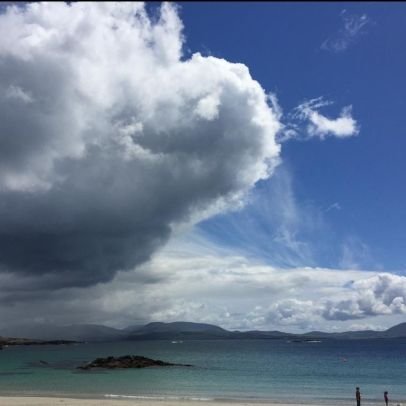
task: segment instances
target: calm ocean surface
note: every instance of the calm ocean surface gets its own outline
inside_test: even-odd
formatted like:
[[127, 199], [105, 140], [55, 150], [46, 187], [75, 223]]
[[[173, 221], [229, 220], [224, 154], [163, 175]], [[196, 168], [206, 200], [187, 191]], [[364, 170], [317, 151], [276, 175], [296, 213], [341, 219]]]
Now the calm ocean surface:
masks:
[[[296, 343], [279, 340], [203, 341], [187, 341], [175, 344], [168, 341], [161, 341], [84, 344], [69, 346], [11, 347], [0, 351], [0, 395], [29, 394], [92, 396], [121, 395], [119, 396], [216, 399], [234, 399], [315, 402], [330, 404], [354, 404], [355, 386], [360, 386], [365, 404], [377, 402], [383, 404], [383, 391], [389, 390], [390, 404], [406, 404], [406, 339], [374, 340], [303, 342]], [[193, 363], [193, 368], [181, 367], [155, 368], [93, 372], [75, 371], [74, 367], [100, 356], [118, 356], [127, 354], [140, 355], [176, 363]], [[41, 365], [40, 361], [48, 362], [47, 366]]]

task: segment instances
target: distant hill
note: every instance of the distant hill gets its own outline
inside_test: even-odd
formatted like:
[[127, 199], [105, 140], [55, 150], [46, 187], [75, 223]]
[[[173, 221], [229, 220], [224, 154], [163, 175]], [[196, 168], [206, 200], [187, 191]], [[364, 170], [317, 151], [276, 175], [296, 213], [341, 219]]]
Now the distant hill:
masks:
[[358, 331], [350, 331], [337, 333], [311, 332], [304, 334], [304, 336], [311, 337], [329, 338], [342, 339], [358, 339], [397, 338], [406, 338], [406, 323], [401, 323], [383, 331], [366, 330]]
[[390, 328], [383, 332], [385, 337], [406, 337], [406, 322], [394, 326]]
[[12, 330], [1, 330], [0, 335], [11, 337], [26, 337], [31, 339], [48, 340], [66, 340], [99, 342], [104, 341], [142, 340], [194, 340], [217, 339], [287, 339], [295, 341], [305, 341], [317, 339], [369, 339], [406, 338], [406, 323], [402, 323], [383, 331], [368, 330], [364, 331], [351, 331], [336, 333], [330, 333], [319, 331], [313, 331], [302, 334], [295, 334], [276, 331], [229, 331], [215, 325], [201, 323], [183, 322], [179, 321], [170, 323], [158, 322], [149, 323], [143, 326], [132, 326], [122, 329], [117, 329], [101, 325], [85, 324], [66, 326], [39, 325], [22, 327]]
[[125, 333], [129, 334], [142, 328], [143, 327], [145, 327], [142, 325], [131, 325], [127, 327], [122, 329], [121, 331], [125, 332]]
[[42, 325], [19, 326], [19, 327], [12, 329], [7, 329], [0, 331], [1, 335], [9, 337], [27, 337], [31, 339], [44, 340], [62, 340], [85, 341], [113, 341], [122, 340], [126, 338], [128, 334], [122, 330], [116, 329], [102, 325], [86, 324], [82, 324], [62, 326], [42, 324]]
[[176, 322], [170, 323], [154, 322], [146, 325], [137, 330], [132, 332], [128, 338], [129, 340], [152, 339], [170, 339], [174, 340], [187, 339], [211, 339], [228, 338], [232, 333], [220, 327], [214, 325], [188, 322]]
[[128, 337], [128, 340], [169, 340], [224, 339], [291, 339], [297, 341], [302, 341], [318, 339], [365, 339], [388, 338], [395, 338], [406, 337], [406, 323], [399, 324], [385, 331], [364, 330], [360, 331], [351, 331], [336, 333], [330, 333], [318, 331], [314, 331], [302, 334], [295, 334], [276, 331], [260, 331], [256, 330], [243, 332], [239, 331], [229, 331], [215, 325], [185, 322], [178, 322], [168, 323], [154, 322], [133, 331]]
[[142, 327], [137, 331], [150, 332], [199, 332], [224, 333], [228, 333], [227, 330], [217, 326], [209, 324], [198, 323], [188, 322], [175, 322], [169, 323], [157, 322], [153, 322]]
[[324, 338], [347, 339], [358, 339], [377, 338], [381, 337], [382, 332], [378, 331], [368, 330], [364, 330], [360, 331], [351, 331], [336, 333], [330, 333], [315, 331], [303, 334], [303, 336], [310, 337]]

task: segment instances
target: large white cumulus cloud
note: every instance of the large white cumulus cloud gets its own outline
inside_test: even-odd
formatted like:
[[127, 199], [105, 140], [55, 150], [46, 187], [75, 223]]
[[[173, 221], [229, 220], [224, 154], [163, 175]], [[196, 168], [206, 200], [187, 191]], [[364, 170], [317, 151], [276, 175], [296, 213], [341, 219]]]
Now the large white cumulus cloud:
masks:
[[323, 318], [330, 319], [344, 320], [362, 318], [369, 316], [397, 314], [406, 314], [406, 277], [387, 273], [382, 273], [375, 276], [354, 282], [351, 286], [352, 292], [348, 297], [341, 300], [328, 300], [323, 311]]
[[174, 5], [163, 4], [158, 20], [151, 19], [142, 3], [31, 3], [21, 7], [8, 7], [0, 17], [0, 261], [2, 270], [51, 275], [45, 279], [54, 286], [84, 285], [110, 279], [117, 270], [130, 269], [148, 259], [153, 252], [167, 240], [175, 224], [197, 220], [239, 200], [256, 181], [268, 177], [278, 161], [279, 149], [274, 137], [280, 125], [277, 117], [267, 103], [267, 97], [260, 85], [252, 79], [246, 66], [196, 54], [186, 61], [182, 55], [182, 25]]
[[381, 273], [369, 275], [364, 271], [359, 271], [360, 275], [365, 274], [365, 276], [347, 282], [339, 289], [328, 292], [329, 296], [325, 295], [316, 299], [312, 298], [308, 300], [288, 299], [273, 303], [268, 310], [267, 319], [283, 325], [307, 325], [313, 321], [321, 319], [329, 321], [344, 321], [362, 319], [377, 316], [402, 315], [406, 313], [406, 277], [389, 273]]

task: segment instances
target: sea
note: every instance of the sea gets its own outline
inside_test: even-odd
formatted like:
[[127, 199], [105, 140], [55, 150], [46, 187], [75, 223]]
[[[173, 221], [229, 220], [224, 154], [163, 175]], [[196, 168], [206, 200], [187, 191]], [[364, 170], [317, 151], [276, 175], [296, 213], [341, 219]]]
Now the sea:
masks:
[[[0, 395], [34, 395], [109, 398], [195, 399], [204, 402], [216, 400], [264, 401], [335, 405], [354, 405], [355, 386], [360, 386], [364, 406], [382, 404], [384, 390], [389, 392], [390, 405], [406, 405], [406, 339], [291, 341], [283, 339], [270, 340], [134, 341], [107, 343], [84, 343], [71, 345], [21, 346], [4, 348], [0, 353]], [[130, 355], [140, 355], [173, 363], [192, 364], [192, 367], [156, 367], [140, 369], [89, 371], [82, 371], [75, 368], [98, 357]]]

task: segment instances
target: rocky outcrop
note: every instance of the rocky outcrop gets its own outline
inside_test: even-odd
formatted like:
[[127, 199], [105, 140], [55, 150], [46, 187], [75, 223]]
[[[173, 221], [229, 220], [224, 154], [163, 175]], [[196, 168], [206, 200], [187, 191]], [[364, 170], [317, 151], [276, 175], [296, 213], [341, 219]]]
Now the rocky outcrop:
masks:
[[155, 360], [141, 356], [127, 355], [126, 356], [116, 357], [111, 356], [106, 358], [98, 358], [91, 362], [76, 368], [83, 370], [102, 369], [102, 368], [107, 369], [134, 368], [141, 368], [161, 366], [161, 367], [168, 366], [185, 366], [190, 367], [190, 364], [175, 364], [166, 362], [159, 360]]

